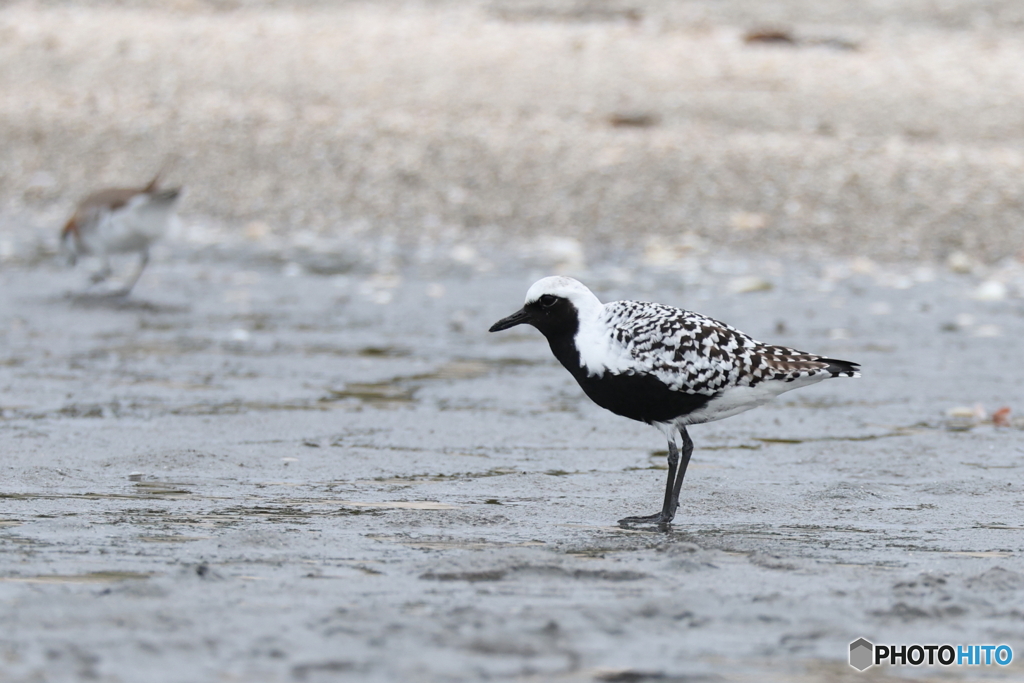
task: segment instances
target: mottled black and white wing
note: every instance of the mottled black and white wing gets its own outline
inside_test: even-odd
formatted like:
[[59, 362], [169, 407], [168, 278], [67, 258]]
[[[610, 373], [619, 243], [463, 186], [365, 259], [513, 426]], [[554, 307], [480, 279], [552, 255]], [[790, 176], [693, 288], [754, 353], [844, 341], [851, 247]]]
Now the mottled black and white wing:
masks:
[[619, 349], [630, 357], [632, 368], [625, 372], [652, 374], [674, 391], [712, 396], [729, 387], [754, 386], [764, 381], [791, 382], [812, 377], [859, 376], [859, 366], [780, 346], [763, 344], [729, 325], [696, 313], [656, 303], [617, 301], [605, 305], [604, 318]]

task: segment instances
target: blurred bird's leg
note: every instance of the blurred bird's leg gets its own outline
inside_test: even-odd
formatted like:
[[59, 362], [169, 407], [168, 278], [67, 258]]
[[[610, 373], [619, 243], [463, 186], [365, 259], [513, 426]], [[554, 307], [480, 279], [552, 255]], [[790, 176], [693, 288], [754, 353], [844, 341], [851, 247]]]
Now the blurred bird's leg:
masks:
[[147, 249], [140, 252], [140, 259], [138, 267], [136, 271], [131, 279], [120, 292], [121, 294], [125, 295], [129, 294], [139, 279], [142, 273], [145, 269], [149, 261], [149, 253]]
[[72, 267], [76, 265], [77, 261], [77, 250], [72, 242], [72, 237], [66, 235], [61, 237], [57, 252], [57, 260], [67, 267]]
[[101, 257], [101, 268], [90, 276], [91, 282], [95, 284], [105, 281], [112, 274], [112, 269], [110, 263], [109, 258], [105, 253]]
[[68, 248], [63, 244], [62, 244], [57, 254], [57, 259], [59, 263], [66, 267], [74, 267], [77, 263], [77, 253], [72, 249]]

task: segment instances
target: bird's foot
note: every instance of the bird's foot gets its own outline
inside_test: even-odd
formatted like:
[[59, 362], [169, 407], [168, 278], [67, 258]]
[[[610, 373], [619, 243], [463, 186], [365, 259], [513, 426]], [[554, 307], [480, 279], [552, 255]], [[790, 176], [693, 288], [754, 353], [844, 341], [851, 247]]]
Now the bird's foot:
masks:
[[669, 515], [663, 511], [656, 514], [645, 516], [641, 516], [627, 517], [619, 520], [617, 524], [621, 527], [629, 527], [639, 525], [656, 525], [660, 527], [668, 527], [675, 515]]

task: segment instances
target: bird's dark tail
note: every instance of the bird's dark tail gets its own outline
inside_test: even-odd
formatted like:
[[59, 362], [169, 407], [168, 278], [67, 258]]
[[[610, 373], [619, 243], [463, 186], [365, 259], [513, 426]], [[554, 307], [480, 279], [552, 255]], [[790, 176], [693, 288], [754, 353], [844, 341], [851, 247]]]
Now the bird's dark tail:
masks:
[[164, 169], [162, 168], [156, 172], [153, 178], [142, 190], [143, 193], [150, 193], [155, 191], [158, 185], [159, 181]]
[[182, 188], [173, 188], [156, 191], [151, 193], [151, 198], [159, 202], [170, 203], [176, 200], [180, 194]]
[[161, 178], [171, 167], [177, 160], [177, 156], [168, 156], [163, 162], [151, 181], [142, 189], [142, 193], [152, 193], [157, 191], [158, 185]]
[[821, 358], [819, 362], [824, 362], [828, 364], [827, 369], [833, 377], [848, 377], [855, 378], [861, 376], [860, 368], [860, 364], [847, 361], [828, 358]]

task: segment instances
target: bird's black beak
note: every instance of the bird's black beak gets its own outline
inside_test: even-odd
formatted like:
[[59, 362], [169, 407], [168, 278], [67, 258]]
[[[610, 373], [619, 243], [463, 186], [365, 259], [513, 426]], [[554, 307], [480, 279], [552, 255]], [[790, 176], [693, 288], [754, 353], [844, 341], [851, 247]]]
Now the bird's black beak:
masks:
[[489, 328], [489, 332], [495, 332], [505, 330], [518, 325], [531, 322], [532, 317], [530, 313], [524, 308], [509, 316], [498, 321]]

